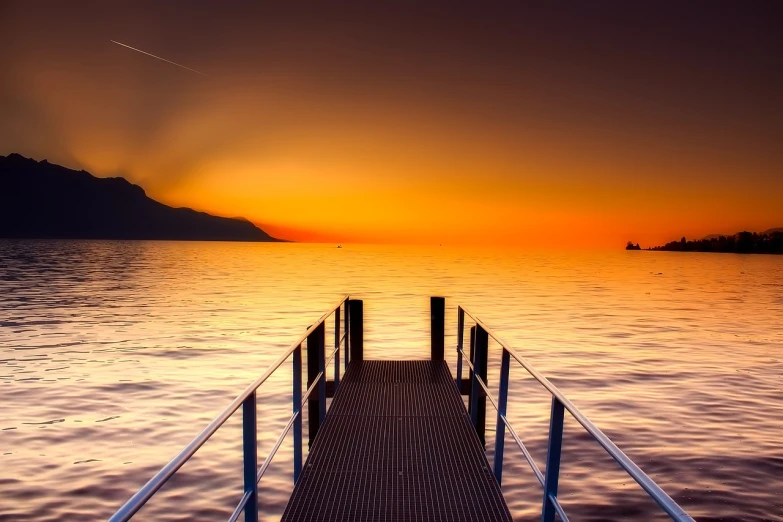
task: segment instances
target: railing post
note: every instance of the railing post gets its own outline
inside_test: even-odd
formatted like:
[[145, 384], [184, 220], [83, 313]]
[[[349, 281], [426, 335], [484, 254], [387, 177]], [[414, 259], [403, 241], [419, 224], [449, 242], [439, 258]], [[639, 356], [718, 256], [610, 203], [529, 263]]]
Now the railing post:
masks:
[[340, 319], [340, 314], [341, 310], [339, 306], [335, 310], [334, 314], [335, 318], [334, 333], [334, 347], [335, 351], [334, 364], [334, 392], [336, 392], [339, 386], [340, 382], [340, 328], [341, 324]]
[[[476, 409], [473, 407], [474, 395], [474, 373], [473, 369], [469, 369], [469, 379], [470, 385], [468, 403], [468, 412], [471, 416], [471, 420], [473, 420], [473, 411]], [[471, 364], [475, 364], [475, 342], [476, 326], [472, 326], [470, 329], [469, 350], [469, 359]]]
[[294, 471], [294, 484], [297, 483], [302, 470], [303, 451], [302, 444], [302, 363], [301, 344], [294, 350], [293, 357], [293, 413], [298, 415], [294, 421], [293, 430]]
[[316, 332], [319, 338], [318, 369], [322, 376], [318, 384], [318, 393], [319, 397], [318, 401], [319, 405], [319, 426], [325, 421], [326, 411], [326, 385], [327, 379], [325, 361], [325, 323], [321, 323]]
[[343, 348], [344, 358], [344, 371], [347, 371], [350, 361], [350, 313], [349, 309], [350, 305], [350, 299], [347, 299], [344, 303], [344, 326], [345, 338]]
[[440, 361], [444, 360], [445, 330], [445, 297], [430, 297], [431, 319], [431, 360], [436, 361]]
[[350, 330], [350, 357], [351, 361], [363, 361], [363, 301], [351, 299], [349, 303], [350, 318], [349, 322]]
[[472, 380], [472, 393], [471, 418], [483, 447], [485, 443], [486, 407], [486, 393], [482, 387], [478, 384], [478, 378], [481, 378], [485, 385], [487, 384], [488, 339], [488, 333], [481, 327], [477, 325], [475, 337], [475, 352], [474, 363], [475, 373]]
[[504, 347], [502, 353], [499, 390], [497, 419], [496, 426], [496, 434], [493, 471], [498, 484], [502, 484], [502, 476], [504, 456], [504, 451], [505, 423], [503, 419], [506, 416], [509, 386], [510, 360], [510, 354]]
[[243, 420], [243, 463], [244, 491], [251, 493], [245, 506], [245, 520], [248, 522], [258, 522], [258, 496], [257, 475], [258, 469], [257, 446], [257, 423], [256, 400], [256, 392], [254, 391], [242, 402]]
[[[324, 348], [325, 340], [325, 333], [324, 324], [322, 323], [307, 337], [307, 356], [308, 378], [308, 389], [319, 377], [319, 373], [323, 372], [325, 368]], [[317, 385], [317, 398], [311, 394], [308, 400], [309, 438], [309, 446], [312, 446], [322, 421], [325, 416], [326, 377], [325, 373], [321, 375], [320, 380]]]
[[542, 522], [554, 522], [556, 510], [553, 502], [550, 497], [557, 497], [558, 486], [563, 434], [564, 420], [564, 408], [562, 403], [554, 396], [552, 400], [550, 420], [550, 427], [545, 474], [544, 493], [542, 511]]
[[461, 306], [458, 309], [458, 316], [457, 349], [456, 384], [460, 394], [462, 394], [462, 356], [464, 332], [464, 311]]

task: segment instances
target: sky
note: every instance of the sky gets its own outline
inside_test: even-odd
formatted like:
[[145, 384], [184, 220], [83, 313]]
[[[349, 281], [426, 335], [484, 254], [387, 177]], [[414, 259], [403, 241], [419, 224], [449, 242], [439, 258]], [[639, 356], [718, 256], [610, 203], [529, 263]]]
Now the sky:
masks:
[[[628, 239], [649, 246], [681, 238], [783, 226], [783, 11], [776, 2], [468, 2], [360, 2], [281, 3], [167, 2], [5, 2], [0, 2], [0, 155], [15, 152], [104, 176], [124, 176], [159, 201], [232, 217], [242, 215], [276, 236], [303, 241], [598, 248], [623, 246]], [[112, 39], [203, 73], [199, 74], [112, 43]]]

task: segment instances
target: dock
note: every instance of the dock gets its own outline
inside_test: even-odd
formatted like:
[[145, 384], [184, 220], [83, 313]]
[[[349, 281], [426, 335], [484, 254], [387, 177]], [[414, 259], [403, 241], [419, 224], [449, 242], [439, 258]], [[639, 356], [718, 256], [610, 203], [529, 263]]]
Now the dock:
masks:
[[[419, 521], [464, 522], [513, 521], [501, 489], [506, 436], [510, 435], [542, 489], [540, 498], [541, 522], [569, 521], [558, 497], [564, 418], [566, 411], [673, 521], [694, 522], [693, 518], [605, 435], [564, 394], [486, 324], [462, 305], [457, 307], [456, 376], [452, 375], [445, 357], [445, 298], [430, 298], [431, 340], [427, 359], [400, 361], [379, 361], [364, 357], [364, 322], [363, 301], [345, 296], [314, 323], [219, 415], [108, 519], [112, 522], [126, 522], [241, 408], [242, 414], [243, 466], [243, 493], [228, 521], [259, 521], [259, 484], [288, 434], [293, 434], [293, 490], [282, 517], [282, 522]], [[511, 362], [518, 364], [552, 396], [546, 461], [543, 472], [507, 418]], [[281, 367], [292, 369], [292, 415], [259, 467], [257, 396], [264, 382]], [[490, 341], [500, 348], [500, 372], [496, 390], [488, 385], [487, 374]], [[488, 401], [494, 410], [495, 433], [493, 463], [487, 461], [485, 447]], [[305, 414], [307, 418], [308, 459], [303, 461]], [[326, 321], [333, 321], [334, 340], [326, 341]], [[333, 379], [328, 378], [331, 363]]]
[[393, 521], [512, 521], [511, 516], [446, 363], [442, 361], [368, 361], [351, 361], [330, 408], [325, 423], [316, 437], [303, 471], [282, 518], [282, 522]]

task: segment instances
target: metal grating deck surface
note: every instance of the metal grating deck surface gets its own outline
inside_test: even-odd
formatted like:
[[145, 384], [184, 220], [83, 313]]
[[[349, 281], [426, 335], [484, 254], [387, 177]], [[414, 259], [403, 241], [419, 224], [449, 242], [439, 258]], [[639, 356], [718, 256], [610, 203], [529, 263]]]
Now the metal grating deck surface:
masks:
[[418, 521], [512, 521], [509, 512], [446, 364], [432, 361], [353, 361], [350, 365], [333, 400], [324, 424], [319, 432], [282, 518], [282, 522], [393, 521], [413, 522]]

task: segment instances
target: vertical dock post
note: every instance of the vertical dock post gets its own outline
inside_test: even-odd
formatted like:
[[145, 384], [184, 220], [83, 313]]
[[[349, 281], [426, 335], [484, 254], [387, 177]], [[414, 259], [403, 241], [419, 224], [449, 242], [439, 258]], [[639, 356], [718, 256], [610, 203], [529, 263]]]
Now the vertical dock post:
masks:
[[349, 321], [350, 333], [350, 360], [363, 361], [363, 301], [351, 299], [349, 302], [349, 307], [350, 317]]
[[550, 428], [547, 454], [542, 512], [542, 522], [554, 522], [556, 510], [552, 498], [557, 498], [564, 423], [564, 406], [556, 397], [552, 397], [551, 413], [550, 418]]
[[464, 334], [464, 323], [465, 313], [461, 306], [458, 309], [458, 323], [457, 346], [457, 351], [456, 384], [460, 394], [462, 394], [462, 357]]
[[[474, 384], [473, 380], [474, 376], [474, 372], [471, 368], [468, 373], [469, 387], [470, 385], [468, 396], [468, 413], [471, 414], [471, 421], [472, 419], [474, 388]], [[470, 329], [469, 348], [469, 359], [471, 364], [475, 364], [475, 339], [476, 327], [473, 325]]]
[[345, 301], [343, 313], [344, 317], [344, 328], [345, 336], [343, 353], [344, 355], [344, 371], [347, 371], [350, 361], [350, 313], [349, 309], [350, 305], [350, 299]]
[[323, 322], [307, 337], [308, 389], [318, 378], [317, 391], [317, 397], [313, 397], [312, 393], [308, 399], [309, 439], [309, 446], [312, 446], [320, 426], [325, 417], [326, 401], [325, 349], [325, 328]]
[[326, 411], [326, 386], [327, 378], [325, 362], [326, 361], [325, 354], [326, 345], [325, 328], [325, 323], [321, 323], [316, 332], [318, 336], [319, 343], [318, 364], [318, 369], [321, 376], [318, 385], [318, 400], [319, 426], [325, 421]]
[[440, 361], [444, 360], [445, 333], [445, 297], [430, 297], [431, 319], [431, 360], [436, 361]]
[[475, 350], [473, 363], [475, 370], [472, 380], [471, 393], [471, 407], [470, 412], [471, 418], [483, 447], [485, 445], [486, 403], [486, 394], [478, 382], [478, 377], [487, 385], [488, 338], [488, 333], [481, 327], [477, 325], [475, 333]]
[[340, 330], [341, 328], [340, 315], [341, 310], [339, 306], [335, 309], [334, 316], [335, 321], [334, 326], [334, 348], [335, 352], [334, 361], [334, 390], [335, 394], [339, 387], [340, 381]]
[[302, 470], [303, 459], [302, 436], [302, 361], [301, 344], [295, 350], [293, 354], [293, 413], [298, 413], [293, 426], [294, 480], [294, 484], [297, 483]]
[[258, 522], [258, 491], [257, 478], [258, 468], [257, 445], [257, 416], [256, 393], [254, 390], [242, 403], [243, 421], [243, 467], [244, 489], [245, 493], [250, 493], [244, 509], [245, 515], [245, 520], [249, 522]]
[[504, 347], [502, 353], [499, 389], [495, 447], [493, 471], [498, 484], [502, 484], [502, 477], [504, 453], [504, 441], [506, 426], [503, 419], [506, 415], [508, 398], [510, 366], [510, 354]]

